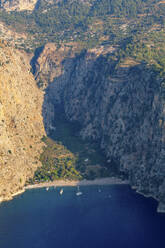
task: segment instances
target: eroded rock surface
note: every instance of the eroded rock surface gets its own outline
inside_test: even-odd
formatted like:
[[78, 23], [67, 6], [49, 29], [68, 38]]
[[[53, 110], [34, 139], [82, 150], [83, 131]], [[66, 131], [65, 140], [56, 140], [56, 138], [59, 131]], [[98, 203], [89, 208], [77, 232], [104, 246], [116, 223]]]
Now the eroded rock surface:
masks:
[[128, 57], [124, 62], [119, 63], [108, 55], [103, 55], [96, 52], [87, 51], [73, 57], [63, 60], [61, 65], [62, 73], [54, 78], [53, 82], [47, 87], [43, 109], [43, 114], [48, 118], [44, 118], [46, 130], [49, 134], [50, 126], [55, 125], [55, 108], [56, 104], [63, 106], [68, 120], [77, 121], [82, 125], [81, 136], [84, 138], [100, 141], [100, 147], [105, 151], [108, 161], [115, 161], [121, 171], [125, 171], [128, 175], [130, 184], [140, 192], [146, 195], [150, 195], [159, 200], [159, 211], [165, 211], [165, 121], [164, 123], [165, 113], [164, 94], [161, 87], [162, 81], [150, 67], [145, 64], [139, 64]]
[[43, 96], [42, 92], [38, 90], [33, 76], [30, 71], [29, 62], [25, 55], [1, 43], [0, 46], [0, 200], [9, 199], [13, 196], [12, 195], [22, 189], [27, 178], [32, 175], [36, 167], [40, 165], [38, 158], [42, 148], [41, 138], [44, 134], [44, 130], [42, 116], [42, 106]]
[[2, 8], [8, 11], [19, 11], [28, 10], [32, 10], [34, 9], [36, 4], [38, 0], [1, 0], [0, 4]]

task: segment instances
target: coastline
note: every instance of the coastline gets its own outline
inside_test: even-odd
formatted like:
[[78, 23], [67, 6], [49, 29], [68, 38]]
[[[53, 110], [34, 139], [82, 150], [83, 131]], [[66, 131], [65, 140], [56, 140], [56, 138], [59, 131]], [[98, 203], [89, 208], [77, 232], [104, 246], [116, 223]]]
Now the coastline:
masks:
[[84, 179], [80, 181], [78, 180], [58, 180], [50, 182], [45, 182], [37, 184], [29, 185], [25, 186], [22, 192], [18, 192], [16, 195], [20, 193], [22, 193], [26, 190], [31, 189], [41, 188], [50, 187], [69, 187], [83, 186], [102, 185], [130, 185], [131, 187], [132, 189], [136, 191], [136, 193], [140, 194], [147, 198], [151, 197], [151, 198], [155, 199], [158, 203], [157, 212], [160, 213], [165, 213], [165, 206], [161, 204], [160, 203], [156, 198], [149, 194], [148, 195], [141, 192], [135, 187], [133, 186], [131, 186], [128, 180], [122, 180], [118, 178], [114, 177], [107, 177], [105, 178], [97, 178], [93, 180], [88, 180]]
[[78, 186], [103, 185], [129, 185], [129, 182], [125, 180], [125, 181], [122, 180], [118, 178], [112, 177], [107, 177], [105, 178], [99, 178], [92, 180], [88, 180], [84, 179], [80, 181], [81, 180], [59, 180], [48, 182], [44, 182], [37, 184], [33, 184], [25, 186], [23, 188], [16, 192], [8, 196], [4, 197], [0, 197], [0, 204], [3, 202], [12, 200], [15, 197], [23, 193], [27, 190], [29, 189], [33, 189], [49, 187], [65, 187], [72, 186], [70, 187], [76, 186], [74, 187]]
[[12, 194], [11, 195], [4, 198], [1, 197], [0, 200], [0, 204], [3, 202], [12, 200], [15, 196], [19, 195], [25, 192], [25, 187], [16, 192]]
[[5, 198], [0, 198], [0, 203], [4, 202], [5, 201], [9, 201], [13, 199], [14, 197], [23, 193], [27, 190], [32, 189], [42, 188], [51, 187], [70, 187], [83, 186], [102, 185], [130, 185], [133, 190], [135, 190], [135, 192], [142, 195], [147, 198], [150, 197], [154, 199], [158, 202], [157, 211], [158, 213], [162, 213], [165, 214], [165, 205], [159, 202], [156, 198], [149, 194], [148, 195], [141, 192], [135, 186], [131, 186], [128, 180], [124, 180], [114, 177], [108, 177], [104, 178], [97, 178], [93, 180], [85, 180], [87, 179], [79, 180], [59, 180], [48, 182], [43, 182], [41, 183], [28, 185], [23, 187], [23, 188], [9, 196]]
[[25, 192], [25, 188], [24, 188], [19, 191], [13, 194], [12, 193], [12, 198]]
[[132, 189], [136, 191], [136, 193], [137, 193], [145, 197], [146, 198], [151, 198], [155, 200], [155, 202], [156, 200], [158, 204], [157, 209], [157, 213], [160, 213], [165, 214], [165, 204], [163, 204], [163, 203], [159, 201], [160, 200], [151, 194], [146, 194], [142, 192], [135, 187], [133, 187], [131, 186]]
[[58, 180], [51, 182], [46, 182], [37, 184], [29, 185], [25, 186], [24, 188], [25, 190], [30, 189], [41, 188], [46, 187], [61, 186], [65, 187], [66, 186], [82, 186], [99, 185], [110, 185], [125, 184], [129, 184], [128, 181], [124, 181], [118, 178], [112, 177], [109, 177], [105, 178], [99, 178], [92, 180], [87, 180], [85, 179], [80, 181], [76, 180]]

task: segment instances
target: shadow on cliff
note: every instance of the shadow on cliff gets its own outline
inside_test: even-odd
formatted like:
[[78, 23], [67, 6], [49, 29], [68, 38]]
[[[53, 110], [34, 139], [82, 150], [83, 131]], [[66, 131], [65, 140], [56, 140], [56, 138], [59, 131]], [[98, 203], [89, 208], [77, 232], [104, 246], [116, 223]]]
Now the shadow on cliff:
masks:
[[36, 8], [33, 10], [38, 10], [40, 6], [41, 2], [41, 0], [37, 0], [35, 7]]
[[44, 99], [42, 110], [43, 120], [47, 136], [55, 141], [60, 143], [64, 145], [68, 149], [72, 152], [77, 152], [82, 149], [86, 142], [81, 139], [80, 134], [81, 126], [80, 122], [76, 121], [70, 121], [65, 112], [65, 106], [67, 99], [64, 99], [64, 95], [65, 87], [70, 84], [69, 80], [76, 71], [76, 65], [80, 60], [84, 58], [86, 54], [86, 50], [83, 50], [80, 54], [76, 54], [74, 58], [67, 58], [63, 60], [61, 64], [63, 69], [60, 76], [54, 78], [53, 83], [50, 83], [45, 90]]
[[[66, 148], [77, 156], [79, 161], [82, 163], [93, 165], [97, 166], [100, 165], [104, 168], [100, 169], [99, 176], [120, 175], [116, 161], [112, 158], [110, 162], [107, 159], [104, 152], [100, 147], [100, 139], [91, 140], [93, 139], [83, 140], [80, 135], [80, 132], [82, 128], [82, 124], [81, 120], [72, 121], [72, 116], [65, 112], [67, 107], [70, 103], [69, 99], [70, 96], [65, 96], [65, 88], [72, 85], [73, 82], [69, 80], [77, 74], [76, 69], [77, 65], [81, 63], [81, 60], [84, 60], [87, 55], [86, 50], [83, 50], [80, 54], [76, 54], [76, 56], [72, 58], [67, 58], [62, 61], [63, 73], [59, 76], [54, 79], [53, 83], [50, 83], [45, 90], [44, 99], [42, 110], [43, 120], [47, 136], [56, 142], [56, 143], [64, 145]], [[96, 57], [96, 54], [90, 54], [90, 58], [88, 58], [88, 63], [92, 65], [90, 69], [98, 70], [101, 73], [105, 73], [105, 65], [107, 63], [107, 59], [103, 56]], [[110, 67], [106, 67], [107, 72], [109, 73], [113, 71], [115, 64]], [[90, 76], [93, 76], [93, 72], [90, 70], [89, 71]], [[95, 98], [95, 92], [92, 92], [93, 98]]]
[[[70, 130], [72, 136], [78, 136], [83, 124], [79, 118], [75, 121], [76, 117], [72, 118], [67, 110], [71, 104], [69, 100], [72, 98], [72, 88], [68, 93], [67, 89], [72, 87], [78, 76], [82, 79], [84, 84], [84, 88], [82, 88], [82, 97], [86, 92], [86, 88], [91, 86], [93, 82], [88, 82], [85, 75], [81, 72], [81, 68], [80, 64], [86, 59], [89, 65], [89, 69], [87, 64], [87, 77], [89, 73], [89, 77], [95, 76], [93, 72], [97, 71], [101, 74], [105, 73], [105, 64], [107, 64], [107, 57], [100, 55], [98, 58], [94, 53], [90, 53], [89, 58], [86, 49], [85, 49], [80, 52], [82, 53], [77, 54], [73, 57], [64, 59], [61, 63], [62, 68], [62, 72], [60, 76], [54, 78], [53, 82], [49, 84], [45, 90], [44, 99], [42, 110], [43, 120], [45, 129], [48, 137], [52, 137], [52, 133], [56, 132], [57, 126], [60, 123], [66, 124]], [[111, 67], [106, 68], [106, 73], [112, 72], [116, 64], [114, 61]], [[36, 59], [42, 51], [43, 48], [40, 48], [36, 53], [36, 55], [32, 62], [33, 63], [37, 60]], [[33, 64], [34, 72], [36, 72], [36, 68], [35, 64]], [[92, 97], [95, 98], [95, 91], [92, 92]], [[81, 94], [78, 93], [77, 98], [81, 98]], [[96, 80], [99, 80], [101, 76], [97, 76], [100, 77]], [[77, 70], [77, 64], [79, 68]], [[76, 76], [80, 73], [81, 75]]]
[[33, 75], [35, 76], [37, 69], [38, 64], [37, 61], [41, 53], [43, 52], [44, 46], [40, 46], [42, 47], [39, 47], [35, 50], [34, 55], [31, 60], [30, 63], [32, 70]]

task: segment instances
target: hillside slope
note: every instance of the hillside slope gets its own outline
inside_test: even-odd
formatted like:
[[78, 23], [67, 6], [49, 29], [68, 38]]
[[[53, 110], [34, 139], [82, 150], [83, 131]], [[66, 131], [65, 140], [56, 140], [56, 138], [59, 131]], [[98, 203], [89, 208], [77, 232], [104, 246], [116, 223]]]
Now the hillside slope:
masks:
[[13, 194], [22, 189], [25, 182], [28, 177], [33, 175], [34, 171], [39, 164], [38, 159], [40, 153], [42, 149], [42, 144], [40, 140], [44, 133], [44, 128], [42, 122], [41, 108], [42, 106], [43, 95], [37, 88], [28, 64], [28, 60], [25, 55], [16, 50], [14, 50], [1, 42], [0, 47], [0, 201], [11, 198]]

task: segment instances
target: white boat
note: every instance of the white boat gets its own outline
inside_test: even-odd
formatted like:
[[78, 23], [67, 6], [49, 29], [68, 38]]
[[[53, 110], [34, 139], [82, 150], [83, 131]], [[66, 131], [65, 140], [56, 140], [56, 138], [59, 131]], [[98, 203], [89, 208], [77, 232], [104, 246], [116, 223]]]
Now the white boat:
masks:
[[81, 193], [80, 191], [75, 194], [78, 196], [82, 195], [82, 191]]
[[60, 190], [60, 195], [64, 194], [63, 193], [63, 189]]
[[48, 192], [49, 188], [49, 187], [47, 187], [46, 189]]
[[79, 189], [79, 185], [77, 189], [79, 190], [76, 192], [77, 197], [78, 196], [82, 195], [82, 193]]

